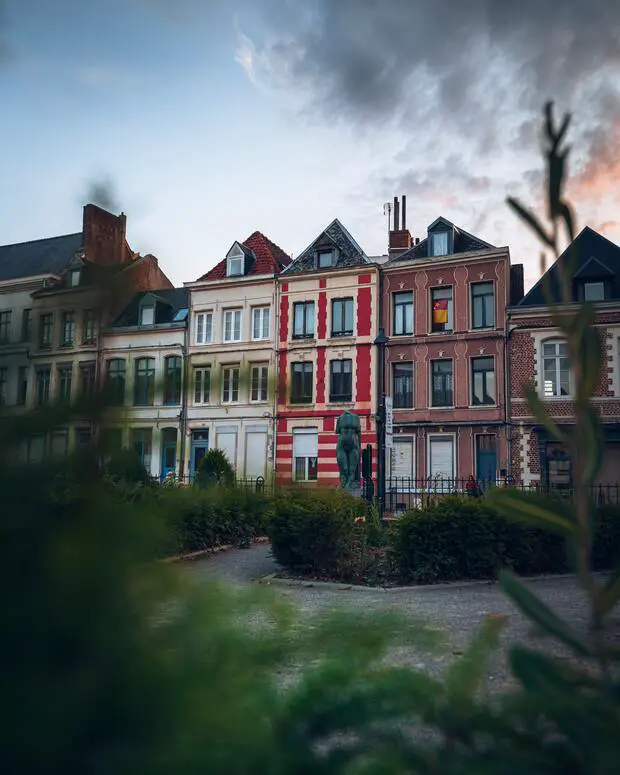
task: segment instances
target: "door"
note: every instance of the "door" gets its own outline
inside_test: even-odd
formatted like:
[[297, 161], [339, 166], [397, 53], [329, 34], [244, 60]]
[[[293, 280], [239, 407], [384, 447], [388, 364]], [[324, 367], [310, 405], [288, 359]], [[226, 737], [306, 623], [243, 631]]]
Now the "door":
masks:
[[216, 447], [226, 454], [226, 456], [232, 467], [236, 470], [237, 433], [236, 429], [232, 430], [226, 429], [217, 429], [216, 434]]
[[484, 487], [490, 484], [495, 483], [497, 475], [497, 442], [495, 434], [480, 434], [476, 436], [476, 477], [480, 485]]
[[267, 432], [246, 432], [245, 467], [245, 477], [250, 478], [265, 477], [267, 452]]
[[162, 434], [161, 463], [161, 479], [163, 480], [171, 473], [176, 473], [177, 441], [177, 433], [176, 429], [163, 429]]
[[454, 438], [451, 436], [431, 436], [429, 439], [429, 476], [431, 480], [431, 486], [438, 489], [451, 489], [454, 484]]
[[413, 478], [414, 468], [414, 442], [412, 438], [395, 437], [393, 441], [393, 447], [391, 451], [390, 466], [390, 479], [386, 484], [387, 508], [390, 513], [399, 513], [415, 505], [415, 482]]
[[190, 477], [192, 480], [209, 447], [208, 440], [209, 436], [208, 431], [193, 431], [192, 436], [190, 462]]

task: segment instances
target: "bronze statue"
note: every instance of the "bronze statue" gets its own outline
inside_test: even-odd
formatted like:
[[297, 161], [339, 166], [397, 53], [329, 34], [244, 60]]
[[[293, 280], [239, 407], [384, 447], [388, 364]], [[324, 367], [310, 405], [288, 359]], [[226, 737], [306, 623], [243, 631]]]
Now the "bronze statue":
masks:
[[359, 417], [346, 410], [337, 420], [336, 429], [338, 436], [336, 455], [340, 474], [341, 486], [346, 489], [354, 489], [357, 485], [356, 473], [360, 460], [360, 448], [361, 426]]

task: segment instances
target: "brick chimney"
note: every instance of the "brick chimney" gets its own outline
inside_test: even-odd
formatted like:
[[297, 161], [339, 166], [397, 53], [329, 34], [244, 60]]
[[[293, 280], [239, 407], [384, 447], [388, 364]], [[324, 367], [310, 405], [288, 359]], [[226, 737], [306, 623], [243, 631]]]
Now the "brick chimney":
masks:
[[86, 204], [83, 209], [83, 242], [86, 257], [88, 261], [101, 266], [107, 266], [130, 262], [133, 256], [126, 241], [126, 217], [124, 213], [117, 216], [93, 204]]
[[389, 233], [389, 239], [388, 254], [391, 258], [400, 255], [410, 248], [413, 244], [412, 235], [406, 227], [406, 196], [402, 195], [400, 203], [398, 197], [394, 197], [393, 212], [394, 217], [392, 227]]

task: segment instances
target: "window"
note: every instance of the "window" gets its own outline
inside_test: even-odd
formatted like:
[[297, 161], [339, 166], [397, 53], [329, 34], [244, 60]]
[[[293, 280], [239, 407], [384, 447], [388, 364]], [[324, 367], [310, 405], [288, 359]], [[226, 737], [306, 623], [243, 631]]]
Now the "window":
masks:
[[605, 285], [604, 281], [588, 281], [583, 283], [583, 300], [593, 302], [605, 300]]
[[77, 449], [84, 448], [90, 446], [92, 436], [90, 427], [80, 427], [75, 429], [75, 443]]
[[413, 335], [413, 291], [393, 293], [393, 332], [395, 336], [402, 335]]
[[61, 459], [66, 457], [68, 452], [68, 430], [64, 429], [60, 429], [51, 433], [50, 440], [50, 456], [54, 459]]
[[36, 375], [36, 405], [41, 406], [49, 401], [50, 387], [50, 381], [51, 371], [50, 367], [37, 368]]
[[74, 287], [78, 286], [80, 281], [81, 269], [74, 269], [69, 272], [69, 286]]
[[71, 402], [72, 378], [72, 364], [67, 364], [58, 367], [58, 380], [59, 386], [58, 393], [60, 402], [67, 404]]
[[213, 337], [213, 316], [211, 312], [207, 312], [203, 313], [197, 313], [195, 317], [195, 344], [205, 344], [211, 342]]
[[336, 265], [336, 249], [330, 248], [331, 249], [320, 250], [318, 253], [318, 268], [321, 269], [326, 268], [330, 268]]
[[476, 406], [485, 405], [494, 405], [496, 401], [495, 374], [493, 357], [480, 357], [472, 359], [472, 405]]
[[17, 401], [18, 405], [24, 405], [26, 404], [28, 388], [28, 367], [23, 366], [18, 368], [17, 393]]
[[545, 397], [558, 397], [570, 395], [570, 366], [568, 354], [568, 346], [566, 342], [561, 341], [543, 342], [543, 367], [544, 393]]
[[210, 400], [211, 368], [196, 368], [194, 374], [194, 404], [208, 404]]
[[126, 364], [124, 359], [116, 359], [112, 359], [107, 362], [106, 387], [108, 392], [108, 399], [113, 406], [122, 406], [124, 403], [126, 376]]
[[154, 305], [145, 305], [140, 307], [139, 314], [139, 326], [146, 326], [153, 325], [155, 321], [154, 314]]
[[50, 348], [52, 344], [53, 324], [53, 313], [45, 313], [40, 316], [39, 323], [39, 343], [41, 348], [44, 349]]
[[547, 482], [549, 486], [553, 488], [564, 489], [570, 488], [572, 483], [571, 462], [566, 450], [563, 446], [555, 443], [547, 443], [545, 450]]
[[257, 340], [268, 339], [270, 335], [270, 307], [252, 308], [252, 339]]
[[332, 360], [330, 364], [330, 402], [348, 402], [352, 401], [352, 359], [346, 359], [344, 360]]
[[8, 396], [7, 397], [8, 377], [8, 367], [0, 367], [0, 406], [3, 406], [7, 404]]
[[181, 401], [182, 367], [180, 356], [167, 356], [164, 362], [164, 404], [171, 405], [179, 405]]
[[310, 404], [313, 398], [313, 364], [308, 362], [294, 363], [292, 366], [292, 378], [291, 403]]
[[150, 474], [151, 465], [152, 445], [152, 428], [132, 428], [130, 431], [130, 444], [132, 449], [138, 456], [142, 464]]
[[252, 366], [251, 373], [251, 401], [255, 402], [268, 401], [268, 365], [258, 365], [256, 366]]
[[454, 448], [455, 446], [454, 437], [447, 435], [438, 435], [429, 437], [429, 474], [432, 480], [437, 482], [454, 479]]
[[413, 363], [409, 362], [403, 363], [393, 363], [393, 407], [396, 409], [409, 408], [413, 408]]
[[431, 289], [431, 307], [432, 311], [431, 332], [448, 332], [453, 330], [453, 312], [452, 287], [444, 287]]
[[493, 328], [495, 324], [494, 295], [494, 287], [492, 282], [480, 282], [472, 284], [471, 288], [472, 300], [472, 328], [476, 329], [485, 328]]
[[314, 301], [306, 301], [304, 302], [298, 302], [293, 305], [294, 313], [294, 319], [293, 338], [312, 338], [314, 335]]
[[154, 401], [155, 361], [153, 358], [141, 358], [136, 360], [136, 368], [134, 388], [134, 406], [146, 406], [153, 405]]
[[222, 403], [237, 403], [239, 400], [239, 379], [240, 371], [239, 367], [227, 367], [223, 369], [223, 380]]
[[31, 340], [32, 332], [32, 309], [24, 309], [22, 313], [22, 325], [21, 338], [23, 342], [28, 342]]
[[354, 332], [354, 307], [353, 298], [345, 298], [341, 299], [336, 299], [332, 300], [332, 336], [336, 337], [345, 336], [352, 336]]
[[224, 310], [224, 342], [236, 342], [241, 341], [241, 310]]
[[293, 453], [294, 479], [297, 481], [316, 481], [318, 470], [318, 430], [314, 429], [293, 429]]
[[440, 256], [444, 256], [448, 254], [448, 231], [442, 231], [431, 234], [431, 255], [436, 257]]
[[96, 343], [97, 329], [97, 314], [95, 309], [88, 309], [84, 311], [83, 319], [82, 342], [84, 344], [90, 345]]
[[453, 406], [453, 364], [451, 359], [431, 360], [432, 388], [432, 406], [437, 407], [448, 407]]
[[96, 363], [94, 362], [83, 362], [79, 364], [80, 378], [80, 393], [82, 397], [88, 397], [92, 396], [95, 390], [96, 380]]
[[241, 253], [232, 255], [227, 259], [227, 276], [239, 276], [243, 275], [244, 271], [244, 255]]
[[65, 312], [62, 314], [61, 329], [61, 336], [60, 345], [63, 347], [71, 346], [74, 344], [75, 336], [75, 312]]
[[6, 343], [10, 341], [11, 327], [11, 310], [0, 311], [0, 343]]

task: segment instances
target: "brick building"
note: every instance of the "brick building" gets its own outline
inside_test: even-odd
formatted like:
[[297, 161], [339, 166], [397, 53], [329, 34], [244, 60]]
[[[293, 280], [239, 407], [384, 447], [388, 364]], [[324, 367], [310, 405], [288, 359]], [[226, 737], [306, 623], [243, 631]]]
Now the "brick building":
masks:
[[394, 444], [388, 465], [388, 477], [411, 477], [421, 483], [446, 483], [472, 475], [483, 481], [495, 480], [508, 466], [508, 450], [505, 427], [505, 321], [512, 288], [518, 295], [522, 280], [522, 266], [511, 267], [508, 247], [495, 247], [440, 217], [428, 226], [426, 238], [413, 241], [406, 227], [406, 202], [403, 196], [401, 225], [399, 202], [395, 199], [393, 228], [390, 233], [389, 260], [382, 268], [382, 326], [389, 340], [385, 348], [384, 391], [393, 401]]
[[[513, 476], [527, 484], [540, 482], [556, 487], [571, 486], [570, 464], [565, 451], [534, 419], [523, 396], [524, 385], [533, 384], [553, 417], [561, 426], [574, 424], [573, 381], [566, 346], [553, 325], [544, 289], [547, 284], [554, 302], [560, 302], [561, 296], [558, 267], [567, 260], [568, 249], [520, 302], [509, 310], [509, 415], [511, 422], [509, 429]], [[603, 484], [616, 484], [620, 479], [620, 248], [587, 226], [576, 238], [574, 245], [578, 258], [571, 282], [572, 303], [560, 307], [569, 314], [575, 313], [584, 300], [594, 302], [596, 310], [596, 327], [600, 334], [604, 349], [604, 369], [593, 399], [603, 423], [605, 450], [599, 482]]]
[[378, 320], [378, 266], [371, 261], [340, 222], [336, 218], [278, 277], [279, 318], [276, 477], [278, 482], [307, 481], [335, 485], [340, 481], [336, 457], [335, 421], [346, 409], [360, 416], [362, 447], [371, 443], [376, 458], [376, 434], [374, 414], [376, 410], [376, 348], [373, 344]]

